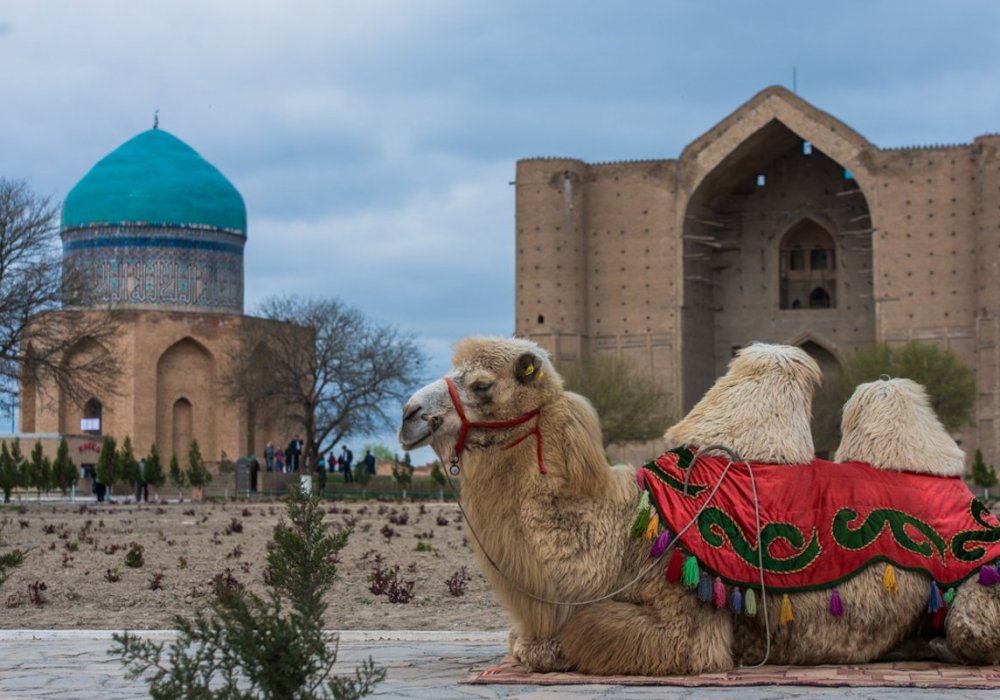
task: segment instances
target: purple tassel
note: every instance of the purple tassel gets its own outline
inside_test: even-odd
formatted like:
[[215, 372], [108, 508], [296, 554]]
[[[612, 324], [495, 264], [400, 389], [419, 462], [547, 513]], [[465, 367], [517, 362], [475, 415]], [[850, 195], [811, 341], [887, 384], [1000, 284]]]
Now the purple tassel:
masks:
[[835, 617], [842, 617], [844, 613], [844, 610], [841, 598], [839, 593], [839, 589], [833, 588], [830, 599], [830, 613]]
[[657, 558], [663, 555], [669, 545], [671, 537], [669, 530], [664, 530], [658, 537], [650, 549], [650, 557]]
[[979, 572], [978, 584], [985, 586], [991, 586], [1000, 583], [1000, 573], [993, 566], [982, 566]]
[[929, 601], [928, 604], [928, 612], [933, 613], [937, 612], [942, 607], [942, 599], [939, 588], [936, 581], [932, 581]]
[[729, 603], [730, 609], [735, 616], [743, 613], [743, 597], [739, 587], [734, 587], [731, 592]]
[[716, 577], [713, 586], [713, 602], [716, 608], [720, 609], [726, 607], [726, 594], [725, 587], [720, 577]]

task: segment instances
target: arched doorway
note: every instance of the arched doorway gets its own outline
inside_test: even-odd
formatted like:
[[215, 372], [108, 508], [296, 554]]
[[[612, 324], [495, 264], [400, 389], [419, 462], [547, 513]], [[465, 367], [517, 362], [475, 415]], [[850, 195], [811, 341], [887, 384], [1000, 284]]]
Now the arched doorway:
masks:
[[171, 443], [173, 454], [178, 457], [179, 462], [183, 461], [181, 456], [186, 454], [193, 438], [193, 408], [191, 402], [187, 399], [182, 397], [174, 403], [172, 413], [172, 430]]
[[797, 344], [810, 355], [818, 364], [822, 373], [822, 382], [814, 395], [811, 425], [815, 450], [818, 457], [826, 459], [832, 458], [839, 443], [840, 427], [843, 399], [843, 393], [840, 361], [833, 352], [814, 340], [806, 340]]

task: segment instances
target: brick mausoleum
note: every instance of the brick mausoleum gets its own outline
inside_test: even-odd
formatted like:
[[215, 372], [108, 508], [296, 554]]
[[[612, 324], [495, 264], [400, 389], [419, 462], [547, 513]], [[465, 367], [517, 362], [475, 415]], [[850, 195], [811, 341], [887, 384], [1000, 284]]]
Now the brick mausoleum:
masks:
[[1000, 156], [1000, 135], [983, 135], [966, 144], [880, 149], [844, 123], [780, 87], [768, 87], [684, 149], [678, 158], [591, 164], [570, 158], [531, 158], [518, 162], [516, 181], [517, 274], [516, 333], [546, 345], [558, 362], [569, 362], [590, 352], [619, 354], [648, 369], [668, 391], [675, 416], [687, 411], [724, 370], [735, 349], [755, 340], [798, 344], [829, 373], [846, 351], [878, 341], [901, 343], [914, 339], [951, 349], [975, 370], [979, 392], [973, 424], [957, 436], [969, 453], [979, 446], [989, 462], [1000, 461]]
[[[243, 315], [244, 275], [243, 253], [247, 238], [246, 212], [242, 196], [215, 167], [170, 133], [154, 128], [129, 140], [97, 163], [68, 193], [62, 212], [61, 231], [65, 264], [82, 269], [90, 281], [94, 307], [119, 309], [123, 330], [112, 346], [83, 343], [73, 352], [113, 354], [125, 368], [114, 394], [91, 397], [79, 406], [53, 387], [21, 386], [20, 430], [25, 452], [41, 437], [49, 453], [59, 436], [69, 436], [72, 456], [78, 465], [95, 463], [101, 435], [130, 436], [137, 456], [145, 456], [154, 440], [165, 463], [175, 454], [184, 466], [190, 440], [196, 438], [206, 462], [261, 453], [268, 439], [283, 446], [293, 431], [264, 407], [238, 406], [225, 402], [218, 380], [230, 348], [247, 324], [271, 325], [274, 333], [302, 332], [296, 327]], [[60, 313], [87, 313], [74, 308]]]

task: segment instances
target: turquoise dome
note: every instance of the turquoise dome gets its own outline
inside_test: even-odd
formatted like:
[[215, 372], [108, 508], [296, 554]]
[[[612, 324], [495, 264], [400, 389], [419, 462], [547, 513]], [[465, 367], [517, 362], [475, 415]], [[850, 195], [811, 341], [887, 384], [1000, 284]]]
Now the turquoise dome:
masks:
[[242, 196], [220, 172], [180, 139], [160, 129], [153, 129], [136, 135], [98, 162], [70, 191], [64, 203], [61, 223], [63, 230], [94, 225], [144, 224], [157, 226], [208, 227], [246, 234], [246, 210]]

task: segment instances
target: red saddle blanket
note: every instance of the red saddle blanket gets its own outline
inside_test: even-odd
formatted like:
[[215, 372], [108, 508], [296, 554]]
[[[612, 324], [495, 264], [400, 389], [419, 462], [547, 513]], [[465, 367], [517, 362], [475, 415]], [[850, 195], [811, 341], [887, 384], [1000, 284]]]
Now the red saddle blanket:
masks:
[[[900, 568], [925, 572], [941, 585], [953, 585], [1000, 558], [1000, 523], [959, 479], [879, 470], [860, 462], [834, 463], [818, 459], [806, 465], [731, 464], [725, 457], [703, 456], [696, 459], [685, 484], [685, 471], [693, 453], [683, 450], [668, 452], [639, 470], [641, 479], [662, 522], [679, 538], [682, 548], [697, 558], [703, 567], [732, 585], [760, 586], [760, 554], [767, 587], [786, 592], [830, 588], [875, 562], [889, 562]], [[761, 538], [758, 542], [753, 494], [755, 484], [759, 505]], [[693, 526], [681, 532], [695, 518]]]

